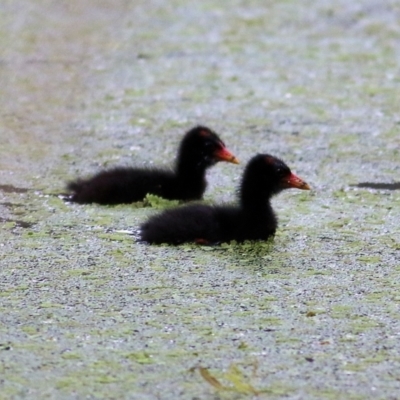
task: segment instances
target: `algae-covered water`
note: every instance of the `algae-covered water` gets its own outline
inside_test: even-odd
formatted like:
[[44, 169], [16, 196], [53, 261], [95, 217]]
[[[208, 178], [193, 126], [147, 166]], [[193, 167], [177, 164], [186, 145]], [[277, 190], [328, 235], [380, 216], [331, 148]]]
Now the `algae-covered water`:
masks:
[[[400, 392], [400, 268], [399, 191], [391, 190], [399, 181], [400, 1], [362, 0], [356, 2], [248, 0], [188, 2], [183, 0], [105, 1], [3, 0], [0, 11], [0, 399], [240, 399], [244, 398], [293, 399], [397, 399]], [[150, 246], [136, 242], [138, 225], [157, 210], [133, 205], [108, 207], [67, 204], [59, 196], [69, 179], [89, 175], [107, 166], [171, 164], [182, 133], [199, 122], [217, 131], [242, 165], [219, 164], [209, 172], [206, 202], [232, 201], [245, 162], [256, 152], [268, 152], [284, 159], [313, 188], [312, 192], [288, 191], [273, 200], [281, 224], [274, 241], [206, 247], [187, 245], [178, 247]], [[384, 190], [354, 187], [360, 182], [387, 183]]]

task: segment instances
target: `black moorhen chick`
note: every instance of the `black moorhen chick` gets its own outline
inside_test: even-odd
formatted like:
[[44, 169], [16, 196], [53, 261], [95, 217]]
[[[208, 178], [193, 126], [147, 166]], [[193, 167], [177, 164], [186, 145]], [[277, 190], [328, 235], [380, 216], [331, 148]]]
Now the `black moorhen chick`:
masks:
[[102, 171], [90, 178], [83, 180], [79, 179], [68, 184], [67, 188], [73, 192], [69, 200], [78, 203], [97, 203], [105, 205], [128, 203], [142, 200], [148, 193], [172, 200], [192, 200], [201, 199], [207, 184], [205, 177], [206, 170], [219, 161], [225, 161], [237, 164], [239, 163], [235, 156], [227, 150], [223, 142], [216, 133], [204, 126], [197, 126], [187, 132], [180, 143], [175, 170], [168, 170], [153, 168], [118, 167], [110, 170]]
[[258, 154], [251, 159], [245, 168], [239, 193], [239, 205], [210, 206], [198, 204], [170, 209], [152, 217], [141, 226], [141, 240], [151, 243], [163, 243], [178, 244], [184, 242], [210, 243], [227, 242], [233, 240], [241, 242], [245, 240], [265, 240], [276, 233], [277, 219], [270, 203], [271, 197], [288, 188], [296, 188], [306, 190], [310, 189], [309, 185], [291, 172], [288, 166], [282, 160], [267, 154]]

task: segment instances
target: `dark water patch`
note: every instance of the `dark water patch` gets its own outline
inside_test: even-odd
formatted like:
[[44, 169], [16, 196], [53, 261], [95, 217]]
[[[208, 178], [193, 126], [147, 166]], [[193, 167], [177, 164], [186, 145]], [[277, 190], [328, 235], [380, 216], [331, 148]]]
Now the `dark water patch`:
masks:
[[354, 187], [363, 188], [367, 188], [381, 190], [400, 190], [400, 182], [389, 183], [379, 182], [363, 182], [353, 185], [350, 186]]
[[16, 228], [17, 227], [25, 228], [30, 228], [36, 224], [34, 223], [28, 222], [20, 220], [16, 220], [5, 218], [0, 218], [0, 223], [5, 223], [10, 222], [15, 223]]
[[5, 193], [25, 193], [29, 191], [29, 189], [24, 188], [20, 188], [10, 185], [0, 185], [0, 191], [4, 192]]
[[153, 57], [149, 54], [143, 53], [138, 53], [137, 55], [137, 59], [149, 59]]
[[6, 350], [5, 351], [11, 350], [11, 344], [9, 343], [0, 343], [0, 351]]

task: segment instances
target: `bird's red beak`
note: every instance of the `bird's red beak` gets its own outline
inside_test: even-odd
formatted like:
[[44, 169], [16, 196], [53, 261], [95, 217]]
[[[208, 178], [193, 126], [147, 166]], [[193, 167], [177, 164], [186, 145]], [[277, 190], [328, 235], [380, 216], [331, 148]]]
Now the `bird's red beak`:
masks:
[[230, 162], [235, 164], [239, 164], [239, 160], [224, 146], [214, 152], [214, 156], [216, 160]]
[[297, 176], [295, 174], [291, 173], [291, 174], [288, 178], [284, 178], [282, 181], [284, 187], [289, 188], [297, 188], [303, 190], [309, 190], [311, 189], [309, 185], [307, 183]]

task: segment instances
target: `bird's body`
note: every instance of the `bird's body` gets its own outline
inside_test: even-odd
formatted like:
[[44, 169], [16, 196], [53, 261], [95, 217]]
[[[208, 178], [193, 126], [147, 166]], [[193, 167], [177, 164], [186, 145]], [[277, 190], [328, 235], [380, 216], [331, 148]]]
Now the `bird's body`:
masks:
[[277, 221], [275, 215], [272, 210], [263, 216], [244, 212], [240, 208], [233, 206], [211, 206], [199, 204], [195, 204], [167, 210], [160, 214], [153, 217], [141, 227], [142, 240], [152, 243], [166, 243], [177, 244], [185, 242], [214, 243], [236, 241], [241, 242], [245, 240], [265, 240], [276, 232]]
[[170, 209], [152, 217], [141, 226], [141, 240], [151, 243], [166, 243], [177, 244], [185, 242], [206, 242], [210, 243], [227, 242], [234, 240], [241, 242], [245, 240], [265, 240], [274, 235], [277, 228], [277, 219], [270, 202], [272, 196], [287, 188], [292, 187], [303, 189], [310, 189], [307, 184], [291, 172], [289, 168], [281, 160], [266, 154], [260, 154], [251, 159], [244, 172], [239, 194], [239, 205], [229, 205], [211, 206], [198, 204]]
[[199, 126], [187, 132], [181, 142], [176, 163], [175, 169], [119, 167], [113, 169], [102, 171], [88, 179], [78, 179], [69, 183], [67, 187], [72, 193], [70, 200], [79, 203], [119, 204], [140, 201], [148, 194], [154, 194], [167, 199], [187, 201], [201, 199], [207, 185], [205, 176], [206, 170], [219, 161], [238, 163], [237, 159], [228, 151], [218, 135], [208, 128]]
[[88, 181], [79, 180], [69, 184], [68, 188], [74, 192], [72, 200], [79, 203], [93, 203], [106, 204], [110, 205], [137, 202], [143, 200], [148, 193], [156, 195], [170, 200], [177, 199], [185, 201], [200, 199], [206, 187], [206, 181], [204, 176], [192, 176], [190, 180], [186, 180], [178, 176], [172, 170], [128, 168], [120, 167], [100, 172]]

